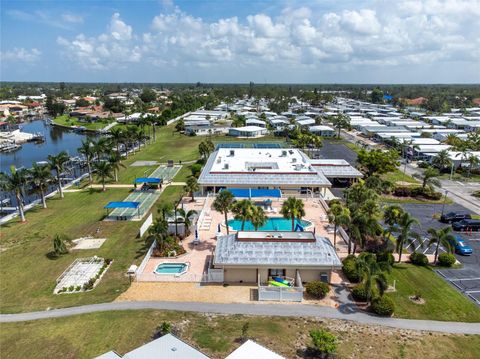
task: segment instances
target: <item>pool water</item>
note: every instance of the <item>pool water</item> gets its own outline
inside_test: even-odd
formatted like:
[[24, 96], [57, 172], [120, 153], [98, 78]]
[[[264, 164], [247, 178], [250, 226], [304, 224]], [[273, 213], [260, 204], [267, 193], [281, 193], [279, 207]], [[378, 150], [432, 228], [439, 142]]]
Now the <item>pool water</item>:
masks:
[[[292, 223], [290, 219], [286, 219], [281, 217], [272, 217], [267, 220], [266, 224], [258, 228], [259, 231], [292, 231]], [[233, 219], [227, 221], [227, 223], [232, 229], [237, 231], [241, 230], [242, 225], [242, 221]], [[305, 228], [311, 225], [310, 221], [295, 219], [295, 226], [298, 224], [304, 228]], [[255, 231], [254, 227], [250, 221], [245, 221], [244, 231]]]
[[161, 263], [156, 267], [155, 272], [155, 273], [160, 274], [179, 274], [185, 272], [187, 269], [187, 264], [183, 263]]

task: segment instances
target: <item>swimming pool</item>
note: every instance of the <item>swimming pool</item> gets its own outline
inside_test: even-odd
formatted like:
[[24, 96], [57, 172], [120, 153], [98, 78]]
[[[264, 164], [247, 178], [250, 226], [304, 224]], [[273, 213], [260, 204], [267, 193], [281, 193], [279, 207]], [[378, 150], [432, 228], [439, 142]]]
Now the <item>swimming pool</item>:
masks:
[[162, 263], [158, 265], [157, 266], [154, 272], [156, 274], [165, 275], [163, 274], [170, 275], [180, 275], [187, 272], [188, 268], [188, 264], [186, 263]]
[[[259, 231], [292, 231], [292, 224], [290, 219], [286, 219], [281, 217], [269, 217], [265, 225], [258, 228]], [[237, 231], [241, 230], [242, 222], [243, 221], [232, 219], [227, 222], [230, 228]], [[311, 226], [312, 222], [305, 220], [301, 220], [295, 219], [295, 226], [298, 224], [304, 228]], [[254, 231], [255, 229], [250, 221], [245, 221], [244, 231]]]

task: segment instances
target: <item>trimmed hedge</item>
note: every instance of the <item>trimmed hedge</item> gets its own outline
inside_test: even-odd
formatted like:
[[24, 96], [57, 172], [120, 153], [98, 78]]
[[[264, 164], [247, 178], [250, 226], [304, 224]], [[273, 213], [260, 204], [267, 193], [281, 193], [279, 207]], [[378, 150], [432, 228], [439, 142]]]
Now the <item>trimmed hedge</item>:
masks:
[[323, 299], [328, 293], [330, 289], [330, 286], [326, 283], [316, 280], [317, 281], [312, 281], [308, 283], [307, 284], [305, 288], [306, 288], [306, 292], [317, 299]]
[[454, 255], [449, 253], [441, 253], [438, 257], [438, 264], [441, 266], [447, 267], [451, 267], [456, 261], [456, 259]]
[[343, 265], [342, 270], [345, 275], [349, 281], [353, 283], [357, 283], [361, 281], [361, 279], [358, 273], [355, 256], [351, 255], [345, 258], [342, 263]]
[[393, 300], [390, 297], [386, 296], [381, 296], [383, 297], [378, 297], [372, 300], [371, 307], [372, 311], [377, 314], [383, 316], [390, 316], [394, 313], [395, 307]]
[[354, 299], [355, 300], [361, 302], [366, 302], [367, 300], [367, 292], [366, 292], [364, 284], [358, 284], [360, 285], [356, 285], [351, 291], [352, 296]]
[[431, 200], [439, 200], [442, 198], [442, 194], [433, 190], [429, 187], [423, 188], [419, 186], [397, 186], [394, 190], [394, 195], [398, 197], [419, 197]]
[[416, 252], [413, 252], [409, 257], [412, 264], [419, 266], [427, 266], [429, 261], [428, 260], [427, 256], [425, 254]]

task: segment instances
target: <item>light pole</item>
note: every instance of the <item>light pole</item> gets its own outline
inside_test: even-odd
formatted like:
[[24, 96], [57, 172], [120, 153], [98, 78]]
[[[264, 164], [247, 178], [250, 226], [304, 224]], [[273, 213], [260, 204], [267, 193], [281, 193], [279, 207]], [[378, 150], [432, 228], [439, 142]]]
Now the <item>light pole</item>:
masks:
[[443, 216], [446, 202], [447, 197], [448, 193], [448, 190], [445, 190], [445, 195], [443, 204], [442, 209], [441, 215]]
[[453, 160], [452, 162], [450, 176], [450, 180], [454, 179], [453, 178], [454, 164]]

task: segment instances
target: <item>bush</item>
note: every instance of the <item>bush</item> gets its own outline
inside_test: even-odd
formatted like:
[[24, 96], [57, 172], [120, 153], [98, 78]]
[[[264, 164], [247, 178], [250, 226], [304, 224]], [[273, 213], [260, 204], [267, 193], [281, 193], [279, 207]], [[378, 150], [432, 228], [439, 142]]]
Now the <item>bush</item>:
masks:
[[422, 161], [418, 161], [417, 164], [418, 167], [424, 169], [430, 167], [430, 164], [428, 162]]
[[412, 264], [419, 266], [427, 266], [428, 264], [428, 259], [426, 255], [422, 253], [414, 252], [410, 255], [410, 257], [409, 258]]
[[449, 253], [441, 253], [438, 257], [438, 264], [441, 266], [447, 267], [451, 267], [456, 261], [456, 259], [454, 255]]
[[356, 260], [357, 259], [353, 256], [348, 256], [342, 261], [343, 266], [342, 268], [343, 272], [349, 281], [353, 283], [359, 283], [361, 279], [357, 269]]
[[317, 299], [322, 299], [326, 296], [330, 289], [329, 285], [326, 283], [319, 281], [312, 281], [306, 284], [306, 292], [312, 296]]
[[390, 264], [391, 265], [393, 265], [394, 261], [394, 257], [392, 253], [390, 252], [381, 252], [376, 254], [376, 258], [377, 262], [386, 262]]
[[351, 293], [354, 300], [361, 302], [366, 302], [367, 300], [367, 292], [365, 288], [364, 284], [359, 284], [352, 289]]
[[329, 354], [334, 353], [337, 349], [337, 337], [333, 334], [327, 330], [321, 329], [319, 330], [311, 330], [309, 333], [310, 337], [312, 340], [313, 349], [323, 354]]
[[377, 314], [383, 316], [391, 316], [394, 312], [395, 306], [393, 301], [390, 297], [384, 296], [380, 297], [378, 297], [373, 300], [371, 306], [372, 311]]

